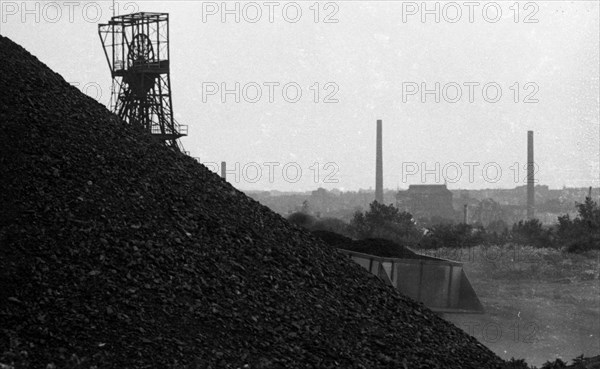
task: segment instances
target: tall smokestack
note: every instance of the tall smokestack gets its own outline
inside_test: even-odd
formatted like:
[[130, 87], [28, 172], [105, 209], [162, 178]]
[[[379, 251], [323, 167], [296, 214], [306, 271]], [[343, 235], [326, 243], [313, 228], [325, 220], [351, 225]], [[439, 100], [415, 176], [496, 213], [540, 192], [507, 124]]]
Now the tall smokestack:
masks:
[[527, 219], [533, 219], [535, 215], [534, 212], [535, 207], [534, 178], [534, 131], [528, 131], [527, 140]]
[[466, 204], [464, 204], [463, 209], [463, 223], [466, 224], [467, 224], [468, 220], [468, 205]]
[[377, 120], [377, 124], [376, 161], [376, 177], [375, 196], [375, 200], [383, 205], [383, 175], [382, 142], [382, 120]]
[[224, 179], [226, 179], [226, 163], [227, 162], [223, 161], [221, 163], [221, 177]]

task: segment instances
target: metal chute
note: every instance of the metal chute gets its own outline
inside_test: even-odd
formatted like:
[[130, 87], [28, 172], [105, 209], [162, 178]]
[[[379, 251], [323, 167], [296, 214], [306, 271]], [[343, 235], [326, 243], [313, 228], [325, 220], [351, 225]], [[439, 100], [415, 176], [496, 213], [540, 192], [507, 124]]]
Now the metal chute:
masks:
[[339, 251], [347, 255], [354, 261], [387, 283], [393, 286], [405, 295], [415, 300], [419, 301], [432, 310], [441, 313], [484, 313], [484, 309], [476, 293], [466, 275], [460, 262], [420, 255], [413, 259], [381, 257], [347, 250], [339, 249]]

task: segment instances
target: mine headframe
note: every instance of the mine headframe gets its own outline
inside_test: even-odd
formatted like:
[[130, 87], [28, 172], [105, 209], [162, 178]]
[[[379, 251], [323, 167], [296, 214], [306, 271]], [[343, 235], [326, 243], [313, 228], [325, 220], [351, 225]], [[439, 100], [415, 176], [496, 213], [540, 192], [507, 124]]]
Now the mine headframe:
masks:
[[112, 75], [111, 109], [124, 121], [148, 132], [166, 145], [181, 150], [181, 146], [177, 140], [187, 134], [187, 126], [178, 124], [174, 119], [170, 84], [169, 49], [169, 20], [168, 13], [157, 13], [142, 12], [115, 16], [106, 24], [99, 24], [98, 31]]

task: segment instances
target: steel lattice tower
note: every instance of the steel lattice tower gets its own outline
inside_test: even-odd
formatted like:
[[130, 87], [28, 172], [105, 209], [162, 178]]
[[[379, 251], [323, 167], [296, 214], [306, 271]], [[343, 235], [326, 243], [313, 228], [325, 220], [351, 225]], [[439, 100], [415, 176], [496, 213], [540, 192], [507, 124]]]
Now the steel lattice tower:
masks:
[[112, 17], [108, 24], [100, 24], [98, 30], [113, 80], [113, 89], [111, 95], [111, 109], [124, 121], [148, 132], [168, 146], [182, 150], [181, 144], [176, 140], [187, 135], [187, 126], [180, 125], [174, 120], [170, 84], [169, 51], [169, 20], [168, 13], [155, 13], [141, 12]]

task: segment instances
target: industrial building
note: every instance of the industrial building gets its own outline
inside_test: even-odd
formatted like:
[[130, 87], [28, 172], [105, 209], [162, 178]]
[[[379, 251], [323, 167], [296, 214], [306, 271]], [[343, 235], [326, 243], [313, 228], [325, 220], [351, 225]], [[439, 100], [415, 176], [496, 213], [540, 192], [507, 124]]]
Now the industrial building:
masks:
[[437, 185], [410, 185], [408, 190], [399, 191], [396, 196], [396, 205], [398, 209], [411, 213], [415, 219], [429, 219], [436, 217], [451, 220], [455, 219], [456, 215], [452, 203], [452, 192], [448, 190], [445, 184]]

